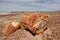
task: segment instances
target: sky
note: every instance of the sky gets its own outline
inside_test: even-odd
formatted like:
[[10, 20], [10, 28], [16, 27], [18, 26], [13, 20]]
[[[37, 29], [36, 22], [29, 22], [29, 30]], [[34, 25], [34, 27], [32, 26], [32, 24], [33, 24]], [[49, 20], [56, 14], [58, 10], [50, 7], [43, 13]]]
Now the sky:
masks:
[[60, 10], [60, 0], [0, 0], [0, 12], [5, 12], [18, 11], [51, 11]]

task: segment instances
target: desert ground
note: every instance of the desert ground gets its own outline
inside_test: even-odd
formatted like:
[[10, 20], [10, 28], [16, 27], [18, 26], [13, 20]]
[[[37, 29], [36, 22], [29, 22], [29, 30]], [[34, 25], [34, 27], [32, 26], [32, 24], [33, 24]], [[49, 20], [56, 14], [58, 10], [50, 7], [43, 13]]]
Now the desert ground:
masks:
[[[60, 40], [60, 11], [54, 11], [50, 12], [11, 12], [11, 14], [5, 15], [0, 15], [0, 40]], [[33, 36], [30, 32], [22, 29], [19, 29], [17, 30], [9, 36], [7, 37], [4, 36], [2, 32], [2, 30], [4, 27], [4, 26], [6, 23], [7, 22], [10, 20], [20, 19], [19, 18], [25, 13], [39, 13], [44, 14], [49, 16], [49, 22], [47, 30], [46, 30], [41, 34]]]

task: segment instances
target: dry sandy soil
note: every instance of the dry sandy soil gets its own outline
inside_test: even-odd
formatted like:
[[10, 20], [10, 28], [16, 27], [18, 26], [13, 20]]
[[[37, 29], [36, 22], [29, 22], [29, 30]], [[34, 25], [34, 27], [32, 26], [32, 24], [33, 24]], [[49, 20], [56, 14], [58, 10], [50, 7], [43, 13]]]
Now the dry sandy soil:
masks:
[[[60, 40], [60, 12], [58, 11], [58, 12], [36, 12], [36, 13], [41, 13], [46, 15], [49, 15], [50, 18], [50, 21], [49, 20], [48, 29], [41, 34], [33, 36], [31, 33], [25, 30], [19, 29], [13, 33], [10, 36], [6, 37], [2, 34], [2, 32], [1, 32], [4, 27], [4, 26], [7, 21], [11, 20], [11, 19], [17, 19], [22, 16], [23, 14], [26, 13], [26, 12], [22, 12], [22, 13], [20, 13], [18, 12], [18, 13], [16, 12], [15, 14], [12, 15], [6, 15], [7, 16], [3, 15], [2, 16], [0, 15], [0, 40]], [[28, 12], [27, 12], [28, 13]], [[32, 13], [32, 12], [31, 12]], [[34, 13], [34, 12], [33, 12]], [[17, 14], [16, 13], [17, 13]]]

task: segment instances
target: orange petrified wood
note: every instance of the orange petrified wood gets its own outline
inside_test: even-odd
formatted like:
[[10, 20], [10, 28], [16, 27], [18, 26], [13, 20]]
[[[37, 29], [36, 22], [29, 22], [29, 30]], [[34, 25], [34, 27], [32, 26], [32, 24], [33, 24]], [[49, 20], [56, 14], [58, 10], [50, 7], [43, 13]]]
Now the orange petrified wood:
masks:
[[48, 24], [48, 16], [47, 16], [40, 14], [26, 14], [20, 19], [21, 21], [21, 23], [25, 28], [26, 29], [30, 31], [34, 34], [39, 34], [43, 32], [47, 27], [46, 25]]
[[48, 22], [49, 23], [48, 19], [49, 21], [49, 17], [42, 14], [34, 13], [36, 14], [25, 14], [20, 18], [20, 22], [16, 22], [12, 21], [8, 22], [2, 32], [6, 35], [8, 36], [9, 35], [15, 31], [19, 28], [21, 28], [21, 26], [25, 28], [25, 29], [30, 31], [31, 33], [35, 34], [39, 34], [43, 32], [47, 27]]
[[15, 21], [9, 21], [5, 26], [5, 27], [2, 31], [5, 36], [8, 36], [9, 35], [18, 29], [20, 25], [21, 24], [17, 22], [16, 24]]

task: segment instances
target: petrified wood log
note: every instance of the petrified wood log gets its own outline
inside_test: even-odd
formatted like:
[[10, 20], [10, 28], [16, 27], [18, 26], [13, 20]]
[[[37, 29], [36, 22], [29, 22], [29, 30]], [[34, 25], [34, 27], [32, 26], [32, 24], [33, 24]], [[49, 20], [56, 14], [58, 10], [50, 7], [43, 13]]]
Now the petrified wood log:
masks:
[[14, 32], [15, 31], [20, 27], [20, 28], [24, 27], [25, 29], [30, 31], [31, 33], [35, 35], [36, 34], [44, 33], [42, 32], [46, 29], [49, 22], [48, 19], [49, 21], [49, 17], [41, 14], [24, 14], [20, 19], [20, 21], [19, 22], [13, 21], [8, 22], [5, 26], [5, 27], [2, 32], [4, 33], [2, 34], [5, 34], [7, 36]]

